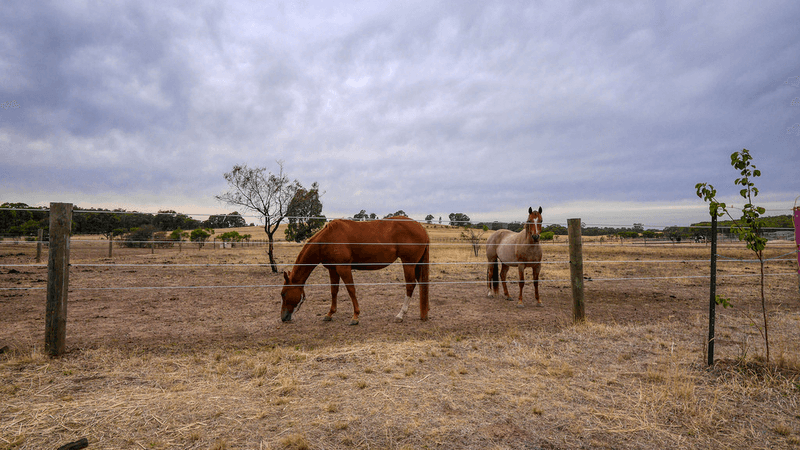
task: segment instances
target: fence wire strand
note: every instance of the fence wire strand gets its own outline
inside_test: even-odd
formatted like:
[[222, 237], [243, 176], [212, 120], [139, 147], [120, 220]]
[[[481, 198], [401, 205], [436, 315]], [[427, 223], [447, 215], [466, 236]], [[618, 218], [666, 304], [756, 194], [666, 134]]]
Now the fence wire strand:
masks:
[[[215, 289], [247, 289], [282, 288], [285, 284], [262, 284], [258, 285], [215, 285], [193, 286], [139, 286], [117, 287], [70, 287], [68, 291], [115, 291], [138, 290], [192, 290]], [[709, 279], [710, 275], [673, 276], [651, 277], [631, 277], [597, 278], [585, 275], [584, 280], [590, 282], [635, 281], [693, 279]], [[415, 284], [432, 286], [443, 285], [486, 284], [486, 280], [457, 280], [453, 281], [441, 281], [415, 282]], [[353, 286], [406, 286], [404, 281], [396, 282], [365, 282], [353, 283]], [[759, 277], [759, 274], [730, 274], [722, 275], [718, 274], [716, 279], [729, 278]], [[569, 284], [572, 280], [566, 279], [539, 279], [538, 283], [553, 284]], [[10, 291], [47, 290], [46, 287], [10, 287], [0, 289]], [[334, 286], [329, 283], [305, 283], [305, 288], [317, 288]], [[785, 273], [765, 274], [765, 277], [797, 276], [794, 272]], [[516, 284], [518, 280], [508, 280], [508, 284]], [[532, 279], [525, 279], [526, 284], [534, 283]]]
[[[217, 268], [262, 268], [273, 267], [288, 268], [298, 266], [317, 266], [321, 264], [265, 263], [196, 263], [192, 264], [164, 263], [72, 263], [69, 267], [120, 268], [165, 268], [170, 267], [183, 268], [194, 267]], [[94, 288], [71, 287], [69, 291], [84, 291], [89, 290], [106, 291], [119, 290], [198, 289], [244, 289], [279, 288], [284, 284], [259, 284], [253, 285], [195, 286], [108, 287]], [[584, 260], [583, 265], [610, 264], [707, 264], [711, 262], [707, 259], [637, 260]], [[600, 281], [604, 282], [646, 280], [709, 279], [711, 275], [683, 275], [681, 276], [647, 277], [583, 277], [588, 281]], [[424, 263], [430, 266], [487, 266], [495, 263], [486, 261], [449, 261]], [[432, 242], [428, 245], [463, 246], [471, 249], [477, 246], [485, 247], [487, 243], [478, 243], [446, 241], [442, 242]], [[725, 263], [756, 263], [758, 259], [735, 258], [717, 254], [718, 262]], [[458, 281], [428, 281], [428, 285], [483, 284], [487, 281], [456, 280]], [[43, 263], [29, 264], [10, 264], [0, 263], [0, 267], [15, 268], [44, 268], [48, 265]], [[764, 262], [795, 261], [785, 257], [799, 253], [796, 249], [777, 256], [764, 259]], [[405, 282], [360, 282], [353, 285], [360, 286], [405, 285]], [[0, 287], [0, 291], [44, 290], [46, 287]], [[275, 245], [298, 246], [311, 244], [326, 245], [331, 243], [301, 243], [277, 241]], [[83, 243], [110, 242], [104, 239], [72, 239], [73, 244]], [[569, 260], [540, 261], [544, 265], [569, 265]], [[539, 283], [569, 283], [570, 279], [539, 279]], [[723, 275], [718, 273], [717, 278], [755, 277], [759, 274]], [[175, 244], [177, 241], [112, 241], [117, 243], [130, 242], [151, 244], [160, 242]], [[372, 263], [352, 263], [347, 265], [355, 267], [364, 266], [376, 266]], [[391, 262], [387, 267], [394, 265], [417, 265], [418, 263]], [[796, 275], [794, 273], [764, 274], [771, 277]], [[307, 287], [330, 287], [330, 284], [306, 284]], [[14, 241], [13, 244], [34, 244], [38, 242], [24, 241]], [[697, 248], [697, 244], [682, 244], [681, 248], [690, 247]], [[364, 245], [387, 245], [387, 243], [360, 243]], [[567, 245], [567, 243], [549, 243], [544, 245]], [[407, 245], [426, 245], [415, 243], [399, 243]], [[521, 262], [505, 262], [510, 266]], [[533, 279], [526, 279], [525, 283], [532, 283]], [[254, 244], [245, 242], [243, 247]], [[672, 242], [665, 242], [657, 245], [666, 245]], [[641, 244], [629, 244], [629, 246], [641, 246]], [[187, 245], [198, 244], [186, 241]], [[596, 246], [610, 245], [593, 243]], [[523, 244], [502, 244], [506, 245], [525, 245]], [[511, 284], [519, 280], [509, 280]]]

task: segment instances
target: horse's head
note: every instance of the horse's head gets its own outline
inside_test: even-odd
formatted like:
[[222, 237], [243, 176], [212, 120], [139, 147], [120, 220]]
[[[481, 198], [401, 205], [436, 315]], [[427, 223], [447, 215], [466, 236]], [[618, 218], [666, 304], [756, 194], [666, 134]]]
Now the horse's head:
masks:
[[529, 207], [529, 215], [526, 221], [525, 226], [525, 231], [528, 236], [530, 236], [533, 241], [538, 242], [540, 237], [542, 226], [542, 207], [540, 206], [537, 211], [532, 209], [532, 207]]
[[304, 285], [302, 284], [292, 284], [290, 277], [291, 273], [284, 272], [284, 277], [285, 281], [281, 293], [282, 302], [281, 313], [281, 320], [284, 322], [291, 321], [293, 313], [297, 311], [305, 300]]

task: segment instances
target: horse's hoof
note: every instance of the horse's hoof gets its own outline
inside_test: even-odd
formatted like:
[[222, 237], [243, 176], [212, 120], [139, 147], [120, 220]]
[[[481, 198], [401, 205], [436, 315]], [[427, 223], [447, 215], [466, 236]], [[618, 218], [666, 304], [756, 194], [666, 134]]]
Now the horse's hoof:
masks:
[[535, 306], [539, 307], [543, 307], [543, 304], [541, 302], [537, 302], [537, 305]]
[[322, 320], [326, 322], [332, 321], [332, 317], [327, 315], [325, 317], [324, 315]]
[[360, 322], [356, 319], [352, 319], [350, 323], [351, 327], [353, 325], [358, 325], [359, 323]]
[[513, 301], [514, 299], [510, 297], [506, 297], [506, 300], [509, 301]]
[[403, 318], [399, 317], [395, 317], [394, 320], [395, 323], [401, 323], [403, 322]]
[[517, 307], [522, 308], [524, 307], [524, 304], [521, 302], [520, 301], [517, 305]]

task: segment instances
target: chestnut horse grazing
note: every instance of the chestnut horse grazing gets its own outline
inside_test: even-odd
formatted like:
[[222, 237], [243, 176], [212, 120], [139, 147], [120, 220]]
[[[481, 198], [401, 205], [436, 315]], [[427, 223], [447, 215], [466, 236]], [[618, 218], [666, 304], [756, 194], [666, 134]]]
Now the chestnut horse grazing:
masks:
[[[529, 214], [525, 224], [523, 230], [517, 233], [505, 229], [499, 230], [489, 237], [486, 250], [489, 266], [487, 271], [488, 297], [498, 294], [499, 283], [501, 279], [504, 293], [507, 300], [511, 300], [506, 283], [506, 276], [510, 267], [517, 267], [519, 275], [519, 293], [518, 306], [523, 306], [522, 298], [524, 282], [524, 269], [530, 266], [533, 270], [533, 282], [537, 304], [541, 305], [538, 288], [539, 276], [541, 268], [542, 252], [539, 242], [542, 224], [541, 205], [537, 212], [529, 207]], [[503, 267], [498, 270], [499, 264]]]
[[311, 273], [319, 263], [329, 270], [332, 297], [330, 310], [322, 320], [330, 321], [337, 308], [337, 297], [340, 279], [343, 280], [353, 305], [352, 325], [358, 324], [359, 308], [351, 270], [375, 270], [387, 267], [399, 258], [402, 262], [406, 286], [406, 295], [402, 308], [395, 319], [401, 323], [408, 308], [415, 286], [419, 284], [421, 320], [426, 320], [429, 307], [428, 291], [429, 271], [429, 238], [426, 231], [420, 224], [405, 217], [394, 217], [387, 219], [369, 222], [361, 222], [339, 219], [333, 220], [311, 238], [301, 250], [291, 271], [284, 273], [285, 282], [281, 292], [282, 301], [281, 318], [284, 322], [289, 321], [305, 299], [304, 286]]

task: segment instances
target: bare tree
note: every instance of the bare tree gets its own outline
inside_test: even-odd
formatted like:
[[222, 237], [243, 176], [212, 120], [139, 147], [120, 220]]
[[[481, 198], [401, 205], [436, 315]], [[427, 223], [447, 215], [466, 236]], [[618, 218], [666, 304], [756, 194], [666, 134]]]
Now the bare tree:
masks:
[[475, 256], [479, 256], [480, 245], [481, 239], [484, 233], [489, 230], [485, 224], [482, 228], [480, 233], [477, 233], [475, 229], [468, 226], [463, 227], [460, 237], [471, 242], [473, 250]]
[[268, 253], [271, 266], [273, 272], [278, 272], [274, 256], [274, 235], [280, 224], [286, 217], [289, 205], [297, 190], [302, 187], [297, 180], [291, 181], [283, 170], [283, 161], [276, 161], [280, 169], [277, 175], [268, 172], [266, 168], [249, 168], [245, 165], [235, 165], [232, 171], [223, 175], [230, 187], [229, 191], [214, 197], [218, 200], [232, 205], [236, 205], [263, 215], [264, 229], [268, 237]]

